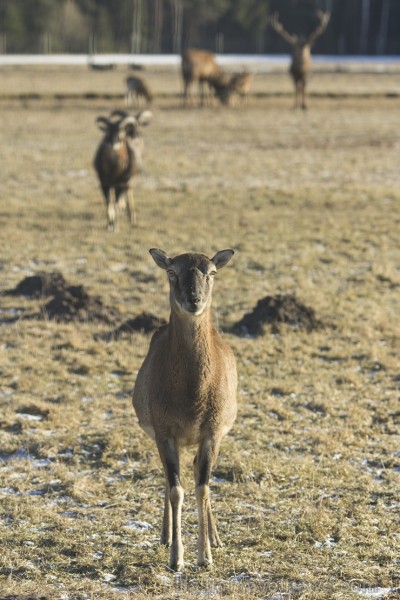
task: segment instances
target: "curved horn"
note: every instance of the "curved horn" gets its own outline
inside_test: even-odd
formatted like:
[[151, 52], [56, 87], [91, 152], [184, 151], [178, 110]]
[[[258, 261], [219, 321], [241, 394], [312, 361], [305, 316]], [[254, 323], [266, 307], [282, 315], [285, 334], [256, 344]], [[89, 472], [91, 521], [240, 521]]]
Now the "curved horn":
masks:
[[106, 117], [102, 116], [98, 116], [96, 119], [96, 122], [99, 128], [103, 131], [109, 130], [108, 129], [110, 125], [110, 120]]
[[130, 113], [122, 109], [116, 109], [112, 111], [111, 114], [112, 117], [117, 116], [121, 118], [122, 119], [127, 117], [130, 116]]

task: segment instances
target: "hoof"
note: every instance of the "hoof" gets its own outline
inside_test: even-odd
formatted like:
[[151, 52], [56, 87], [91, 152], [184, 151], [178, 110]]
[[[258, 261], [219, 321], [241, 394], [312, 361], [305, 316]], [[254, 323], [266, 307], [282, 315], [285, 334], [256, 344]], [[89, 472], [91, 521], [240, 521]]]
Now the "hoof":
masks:
[[178, 563], [172, 562], [170, 562], [169, 566], [170, 570], [177, 572], [179, 572], [183, 571], [184, 567], [184, 563], [183, 561], [181, 562], [176, 562]]
[[210, 570], [213, 566], [213, 562], [212, 559], [204, 560], [198, 560], [197, 564], [198, 564], [199, 567]]
[[171, 547], [172, 543], [172, 531], [169, 531], [169, 528], [163, 526], [161, 530], [160, 539], [160, 544], [168, 548]]

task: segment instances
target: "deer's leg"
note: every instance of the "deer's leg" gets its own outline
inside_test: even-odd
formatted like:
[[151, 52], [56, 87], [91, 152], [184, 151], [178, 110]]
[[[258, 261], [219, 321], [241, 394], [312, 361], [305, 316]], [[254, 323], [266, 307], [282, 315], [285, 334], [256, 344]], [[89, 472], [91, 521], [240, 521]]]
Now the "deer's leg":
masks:
[[204, 82], [201, 80], [199, 80], [199, 88], [200, 102], [200, 106], [203, 107], [204, 105], [205, 99]]
[[[208, 531], [209, 539], [211, 547], [222, 547], [223, 545], [219, 537], [217, 529], [213, 515], [211, 507], [210, 498], [208, 498], [207, 509]], [[194, 474], [195, 482], [197, 482], [197, 454], [193, 463], [194, 470]]]
[[184, 83], [183, 99], [183, 103], [186, 107], [191, 104], [191, 90], [192, 82], [185, 80]]
[[[157, 440], [157, 444], [160, 456], [165, 470], [166, 480], [169, 490], [169, 501], [171, 509], [170, 513], [167, 504], [167, 498], [168, 494], [166, 495], [164, 515], [163, 532], [165, 531], [171, 539], [170, 561], [169, 565], [171, 569], [178, 571], [182, 570], [184, 565], [184, 551], [181, 536], [181, 515], [184, 496], [184, 492], [180, 482], [179, 451], [177, 445], [173, 439]], [[169, 520], [172, 515], [172, 535], [170, 535], [171, 525]]]
[[196, 497], [198, 508], [199, 535], [198, 540], [198, 565], [205, 566], [212, 564], [211, 543], [217, 546], [221, 544], [216, 528], [211, 508], [209, 488], [209, 480], [212, 468], [218, 455], [219, 445], [215, 440], [208, 440], [201, 441], [199, 448], [196, 463]]
[[301, 104], [301, 106], [302, 110], [306, 110], [307, 109], [305, 97], [306, 95], [306, 81], [302, 80], [300, 83]]
[[127, 188], [126, 193], [126, 199], [127, 201], [126, 208], [129, 220], [132, 225], [136, 225], [137, 221], [135, 205], [134, 194], [133, 186], [131, 185]]
[[294, 109], [295, 111], [298, 107], [299, 95], [299, 82], [297, 79], [294, 84], [295, 88], [295, 96]]
[[105, 199], [107, 211], [107, 226], [109, 231], [118, 231], [118, 212], [115, 191], [107, 187], [102, 185], [102, 189]]
[[170, 490], [168, 481], [166, 481], [165, 492], [165, 498], [164, 509], [163, 522], [161, 536], [161, 544], [170, 547], [172, 542], [172, 511], [170, 497]]

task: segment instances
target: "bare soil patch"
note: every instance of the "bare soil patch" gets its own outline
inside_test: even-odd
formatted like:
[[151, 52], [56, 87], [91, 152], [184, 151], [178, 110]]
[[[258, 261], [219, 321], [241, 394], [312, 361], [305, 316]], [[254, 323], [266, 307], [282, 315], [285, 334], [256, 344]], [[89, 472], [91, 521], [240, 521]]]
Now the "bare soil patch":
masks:
[[60, 272], [54, 271], [56, 272], [39, 272], [35, 275], [26, 277], [18, 283], [16, 287], [5, 292], [7, 295], [16, 296], [24, 296], [30, 298], [38, 298], [44, 296], [50, 296], [63, 292], [67, 286], [64, 276]]
[[248, 334], [255, 336], [265, 335], [266, 331], [265, 325], [271, 326], [271, 331], [276, 332], [281, 324], [287, 324], [296, 328], [301, 328], [307, 331], [312, 331], [320, 324], [316, 317], [314, 309], [305, 305], [297, 299], [294, 295], [287, 294], [279, 295], [273, 296], [268, 296], [258, 301], [256, 306], [251, 312], [247, 313], [234, 325], [234, 329], [237, 333]]
[[134, 317], [126, 320], [104, 339], [118, 339], [125, 334], [129, 334], [136, 332], [147, 334], [154, 331], [167, 323], [165, 319], [148, 312], [144, 312]]
[[91, 295], [83, 285], [69, 286], [55, 294], [53, 298], [43, 307], [43, 317], [59, 322], [66, 322], [77, 321], [84, 322], [101, 321], [107, 323], [114, 323], [120, 316], [119, 311], [112, 307], [106, 307], [100, 297], [95, 295]]
[[100, 321], [110, 324], [114, 323], [121, 317], [119, 312], [116, 308], [105, 306], [99, 295], [91, 295], [84, 285], [70, 285], [60, 272], [41, 272], [32, 276], [28, 276], [21, 281], [13, 289], [5, 291], [5, 295], [18, 296], [25, 296], [29, 298], [38, 298], [48, 296], [53, 296], [43, 307], [40, 314], [25, 315], [21, 318], [43, 318], [59, 322], [69, 322], [73, 321], [82, 322]]

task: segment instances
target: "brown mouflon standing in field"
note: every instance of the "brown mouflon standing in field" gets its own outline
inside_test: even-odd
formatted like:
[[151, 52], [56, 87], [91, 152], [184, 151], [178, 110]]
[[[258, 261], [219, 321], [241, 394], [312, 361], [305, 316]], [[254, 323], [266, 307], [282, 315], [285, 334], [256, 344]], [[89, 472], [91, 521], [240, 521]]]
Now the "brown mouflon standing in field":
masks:
[[209, 51], [194, 49], [186, 49], [182, 55], [182, 73], [184, 88], [184, 101], [185, 105], [192, 103], [192, 97], [191, 93], [193, 85], [197, 80], [199, 87], [200, 101], [200, 105], [203, 106], [205, 97], [204, 90], [204, 83], [208, 84], [208, 88], [214, 90], [217, 96], [220, 86], [224, 86], [228, 84], [228, 76], [216, 62], [214, 54]]
[[293, 79], [295, 87], [295, 103], [294, 108], [301, 107], [303, 110], [307, 108], [305, 99], [306, 95], [306, 87], [307, 79], [311, 69], [311, 49], [316, 40], [325, 30], [328, 24], [330, 17], [330, 12], [317, 11], [317, 15], [319, 20], [319, 25], [307, 38], [288, 33], [278, 19], [278, 12], [271, 17], [270, 23], [274, 30], [286, 41], [293, 47], [292, 54], [292, 60], [290, 68], [290, 73]]
[[134, 176], [141, 170], [144, 144], [139, 132], [140, 127], [147, 125], [152, 117], [152, 113], [148, 111], [143, 111], [134, 116], [122, 110], [114, 110], [109, 117], [101, 116], [97, 117], [96, 121], [100, 130], [104, 132], [104, 136], [98, 147], [94, 161], [94, 167], [97, 172], [106, 203], [108, 227], [110, 231], [118, 231], [119, 204], [122, 198], [126, 196], [128, 216], [132, 224], [136, 224], [136, 216], [133, 189]]
[[210, 473], [216, 461], [222, 437], [230, 430], [235, 420], [237, 411], [236, 396], [237, 382], [236, 361], [232, 350], [223, 340], [211, 322], [211, 301], [213, 282], [215, 274], [230, 261], [234, 252], [228, 249], [217, 252], [212, 259], [200, 253], [185, 253], [170, 259], [162, 250], [151, 249], [150, 253], [158, 266], [167, 271], [170, 288], [170, 303], [171, 309], [169, 323], [156, 331], [152, 338], [148, 353], [138, 373], [133, 395], [133, 403], [140, 425], [148, 435], [155, 440], [164, 469], [166, 482], [164, 512], [161, 542], [171, 547], [170, 556], [170, 568], [180, 571], [184, 565], [184, 553], [181, 535], [181, 514], [184, 494], [180, 479], [180, 447], [194, 445], [198, 447], [194, 461], [195, 487], [198, 510], [199, 535], [198, 540], [198, 565], [212, 564], [211, 546], [221, 546], [211, 508], [209, 490]]
[[142, 104], [142, 99], [150, 105], [153, 100], [153, 96], [151, 92], [147, 83], [143, 79], [136, 76], [131, 76], [126, 79], [126, 86], [125, 103], [127, 107], [133, 104], [133, 96], [135, 96], [138, 108], [140, 108]]

